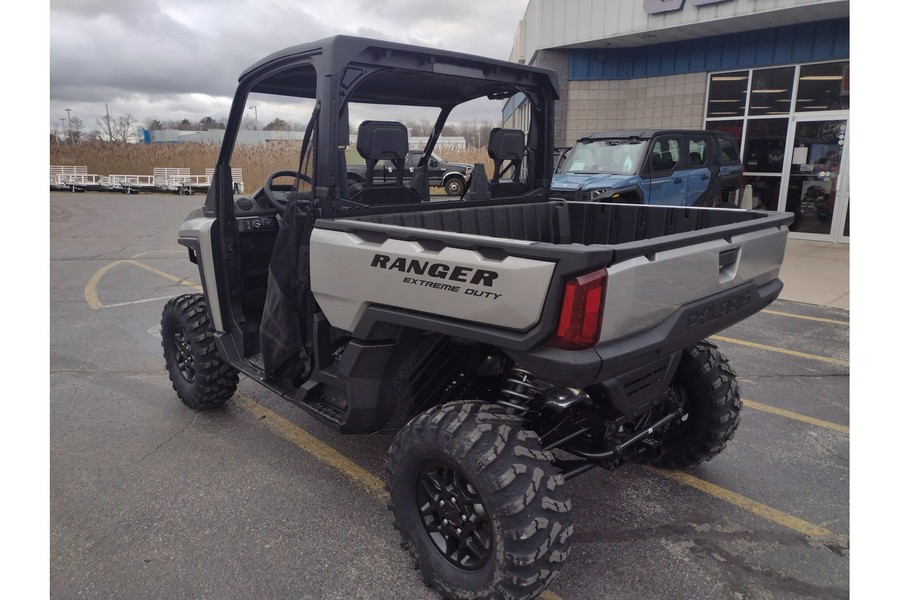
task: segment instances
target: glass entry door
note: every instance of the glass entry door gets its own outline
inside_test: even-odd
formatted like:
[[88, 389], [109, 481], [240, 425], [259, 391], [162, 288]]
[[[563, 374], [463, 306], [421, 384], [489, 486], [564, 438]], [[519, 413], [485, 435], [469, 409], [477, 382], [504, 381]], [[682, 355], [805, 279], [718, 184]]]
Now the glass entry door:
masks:
[[847, 161], [847, 118], [828, 118], [797, 115], [789, 133], [790, 164], [785, 166], [787, 184], [783, 190], [783, 210], [794, 213], [795, 219], [791, 227], [794, 237], [832, 241], [849, 241], [849, 221], [847, 217], [849, 179], [843, 175]]

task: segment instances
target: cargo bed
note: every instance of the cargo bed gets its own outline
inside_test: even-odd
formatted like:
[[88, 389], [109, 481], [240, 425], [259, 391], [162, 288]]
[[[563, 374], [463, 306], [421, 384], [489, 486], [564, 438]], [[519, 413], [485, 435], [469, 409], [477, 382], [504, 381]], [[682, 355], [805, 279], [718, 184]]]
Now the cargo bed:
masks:
[[[552, 333], [558, 312], [566, 280], [603, 268], [607, 269], [606, 305], [601, 344], [655, 327], [684, 306], [746, 284], [755, 288], [777, 280], [791, 215], [786, 213], [695, 208], [550, 201], [458, 207], [432, 206], [422, 209], [317, 221], [311, 240], [311, 286], [330, 323], [363, 338], [377, 338], [383, 323], [404, 323], [441, 333], [466, 336], [514, 351], [533, 350]], [[470, 274], [488, 269], [497, 275], [492, 287], [482, 290], [453, 275], [454, 269]], [[438, 263], [449, 268], [429, 278], [425, 270]], [[329, 266], [333, 264], [343, 265], [339, 276]]]

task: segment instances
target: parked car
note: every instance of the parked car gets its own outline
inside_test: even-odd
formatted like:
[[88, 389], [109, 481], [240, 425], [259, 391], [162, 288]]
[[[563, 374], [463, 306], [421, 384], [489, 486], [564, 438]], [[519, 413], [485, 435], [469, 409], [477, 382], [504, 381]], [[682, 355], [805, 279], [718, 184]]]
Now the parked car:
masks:
[[640, 204], [690, 206], [735, 206], [727, 200], [727, 193], [739, 188], [742, 169], [733, 137], [727, 133], [704, 130], [621, 130], [595, 133], [581, 139], [565, 154], [552, 181], [552, 196], [567, 200], [617, 202]]
[[[443, 187], [447, 195], [456, 196], [461, 194], [465, 186], [466, 180], [473, 170], [473, 165], [446, 161], [436, 154], [432, 153], [428, 161], [428, 178], [430, 187]], [[371, 183], [391, 183], [397, 180], [395, 166], [389, 160], [383, 160], [376, 163]], [[423, 150], [410, 150], [405, 156], [403, 182], [408, 184], [413, 172], [423, 155]], [[366, 181], [366, 164], [348, 165], [348, 185], [360, 184]]]

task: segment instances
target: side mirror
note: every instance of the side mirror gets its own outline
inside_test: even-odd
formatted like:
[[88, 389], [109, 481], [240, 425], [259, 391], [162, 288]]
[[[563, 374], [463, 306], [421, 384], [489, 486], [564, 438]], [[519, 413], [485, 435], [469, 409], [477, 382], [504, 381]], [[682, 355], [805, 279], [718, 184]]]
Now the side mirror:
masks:
[[435, 168], [438, 166], [438, 162], [434, 158], [430, 158], [429, 161], [429, 167], [431, 168]]

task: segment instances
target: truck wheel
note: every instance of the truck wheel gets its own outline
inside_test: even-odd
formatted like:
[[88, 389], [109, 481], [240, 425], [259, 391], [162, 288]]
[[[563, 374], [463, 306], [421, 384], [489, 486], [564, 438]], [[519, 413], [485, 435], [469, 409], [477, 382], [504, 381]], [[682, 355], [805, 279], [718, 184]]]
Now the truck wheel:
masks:
[[444, 184], [444, 188], [447, 195], [455, 196], [460, 195], [464, 187], [465, 183], [464, 179], [460, 177], [449, 177]]
[[534, 598], [555, 578], [572, 548], [570, 501], [561, 488], [563, 481], [551, 464], [552, 454], [541, 450], [536, 434], [523, 428], [520, 418], [507, 415], [503, 407], [479, 402], [463, 401], [436, 407], [414, 418], [396, 435], [386, 465], [394, 524], [403, 539], [401, 546], [409, 551], [426, 584], [450, 599]]
[[197, 293], [175, 297], [167, 302], [162, 312], [161, 325], [162, 346], [169, 377], [178, 396], [188, 407], [197, 410], [205, 410], [220, 407], [235, 393], [238, 381], [238, 372], [220, 359], [216, 347], [205, 298]]
[[663, 441], [664, 452], [656, 462], [658, 466], [669, 468], [684, 468], [694, 466], [709, 460], [721, 452], [733, 437], [739, 424], [742, 405], [736, 376], [728, 361], [718, 350], [716, 346], [704, 340], [684, 352], [670, 389], [683, 402], [686, 418], [673, 424], [665, 434]]

